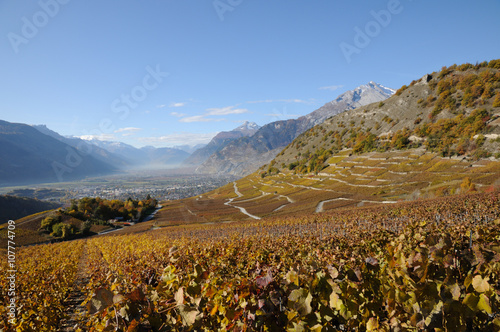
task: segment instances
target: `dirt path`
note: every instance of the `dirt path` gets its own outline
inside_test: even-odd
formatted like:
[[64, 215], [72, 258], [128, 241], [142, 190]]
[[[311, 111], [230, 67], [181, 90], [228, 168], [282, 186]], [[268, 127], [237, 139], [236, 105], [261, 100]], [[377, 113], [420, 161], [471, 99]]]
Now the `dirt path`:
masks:
[[[235, 198], [231, 198], [225, 203], [223, 204], [225, 205], [233, 207], [238, 209], [244, 214], [254, 219], [258, 220], [262, 219], [260, 217], [250, 214], [245, 208], [234, 205], [232, 203]], [[233, 182], [234, 186], [234, 191], [238, 198], [245, 196], [239, 192], [236, 182]]]
[[319, 202], [316, 208], [315, 213], [319, 213], [324, 212], [324, 204], [329, 202], [338, 201], [349, 201], [365, 203], [382, 204], [392, 204], [399, 203], [396, 201], [382, 201], [362, 200], [357, 200], [349, 198], [345, 198], [341, 197], [337, 198], [325, 200]]
[[62, 318], [58, 331], [75, 331], [78, 324], [78, 317], [86, 313], [86, 308], [81, 305], [87, 295], [84, 287], [88, 284], [89, 276], [86, 270], [88, 256], [87, 253], [87, 243], [86, 241], [79, 260], [77, 273], [70, 293], [64, 302], [65, 309], [64, 316], [68, 318]]

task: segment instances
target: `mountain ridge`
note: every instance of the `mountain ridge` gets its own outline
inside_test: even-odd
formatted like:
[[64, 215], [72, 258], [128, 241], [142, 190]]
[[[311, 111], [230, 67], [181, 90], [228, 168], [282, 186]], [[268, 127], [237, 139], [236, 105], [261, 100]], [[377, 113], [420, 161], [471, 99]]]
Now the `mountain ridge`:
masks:
[[[346, 148], [352, 149], [356, 153], [423, 146], [430, 151], [439, 153], [444, 156], [461, 155], [469, 155], [475, 158], [480, 158], [484, 155], [493, 155], [500, 152], [500, 147], [495, 144], [496, 135], [500, 135], [500, 60], [481, 65], [468, 65], [445, 67], [439, 72], [424, 75], [421, 79], [415, 80], [408, 86], [401, 87], [394, 96], [378, 104], [372, 104], [340, 114], [305, 132], [280, 153], [273, 162], [273, 167], [282, 168], [283, 163], [289, 167], [302, 167], [301, 171], [321, 168], [322, 163], [315, 162], [319, 156], [328, 151], [332, 154]], [[452, 127], [460, 128], [459, 132], [453, 133]]]
[[246, 175], [256, 170], [265, 163], [269, 162], [286, 146], [290, 143], [300, 134], [317, 124], [322, 122], [328, 118], [349, 109], [353, 109], [363, 105], [384, 100], [395, 91], [376, 83], [370, 82], [340, 95], [335, 99], [307, 115], [294, 119], [272, 122], [263, 126], [250, 138], [239, 138], [229, 143], [222, 149], [213, 154], [196, 169], [197, 173], [226, 173], [241, 176]]
[[225, 222], [229, 220], [259, 220], [263, 218], [283, 218], [295, 216], [299, 213], [310, 215], [338, 209], [380, 204], [389, 205], [405, 200], [425, 199], [457, 194], [483, 192], [497, 194], [500, 188], [500, 59], [478, 64], [454, 65], [426, 75], [403, 86], [389, 99], [347, 111], [332, 117], [299, 135], [268, 164], [240, 179], [203, 195], [166, 203], [157, 224], [168, 225], [194, 222]]
[[18, 123], [11, 123], [0, 119], [0, 186], [11, 184], [54, 182], [78, 179], [90, 176], [102, 175], [112, 173], [116, 171], [115, 167], [95, 158], [91, 155], [82, 153], [69, 145], [43, 133], [29, 125]]
[[244, 137], [248, 137], [254, 135], [261, 127], [254, 122], [245, 121], [243, 124], [234, 129], [230, 131], [224, 131], [219, 133], [205, 146], [195, 151], [184, 161], [184, 165], [191, 166], [195, 166], [200, 165], [208, 159], [212, 155], [218, 152], [228, 145], [231, 142], [236, 139]]

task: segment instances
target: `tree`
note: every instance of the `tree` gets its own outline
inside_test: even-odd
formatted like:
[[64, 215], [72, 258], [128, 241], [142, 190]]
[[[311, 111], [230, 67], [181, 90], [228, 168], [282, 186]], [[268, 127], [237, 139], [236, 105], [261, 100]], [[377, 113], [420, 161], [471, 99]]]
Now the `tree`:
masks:
[[80, 233], [84, 235], [88, 235], [90, 232], [90, 230], [92, 225], [91, 221], [88, 220], [83, 223], [82, 224], [80, 229]]
[[41, 221], [41, 225], [40, 228], [41, 230], [45, 230], [50, 232], [55, 224], [59, 223], [61, 221], [61, 217], [59, 216], [48, 216]]

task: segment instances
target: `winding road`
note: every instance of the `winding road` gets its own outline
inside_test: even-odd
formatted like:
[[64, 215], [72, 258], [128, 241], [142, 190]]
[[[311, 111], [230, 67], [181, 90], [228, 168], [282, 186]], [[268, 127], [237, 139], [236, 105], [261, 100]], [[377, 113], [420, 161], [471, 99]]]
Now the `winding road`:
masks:
[[[241, 207], [231, 204], [233, 202], [234, 198], [232, 198], [227, 201], [229, 202], [224, 203], [225, 205], [233, 207], [238, 209], [244, 214], [252, 218], [257, 220], [261, 220], [261, 218], [257, 216], [250, 214], [245, 208]], [[236, 182], [233, 182], [235, 195], [236, 194], [239, 197], [243, 197], [243, 194], [240, 193], [236, 184]]]

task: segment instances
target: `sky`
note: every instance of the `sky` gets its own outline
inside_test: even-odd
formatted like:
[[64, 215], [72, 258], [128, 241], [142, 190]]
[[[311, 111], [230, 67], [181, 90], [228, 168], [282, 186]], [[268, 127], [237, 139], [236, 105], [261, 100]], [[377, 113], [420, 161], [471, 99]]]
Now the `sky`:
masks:
[[124, 142], [139, 147], [149, 145], [161, 147], [207, 143], [217, 132], [231, 130], [247, 120], [262, 125], [274, 121], [294, 118], [311, 112], [345, 92], [372, 81], [396, 89], [444, 66], [500, 58], [500, 0], [464, 1], [385, 0], [381, 1], [341, 0], [151, 0], [147, 1], [131, 0], [46, 0], [34, 1], [0, 0], [0, 120], [30, 124], [43, 124], [60, 134]]

